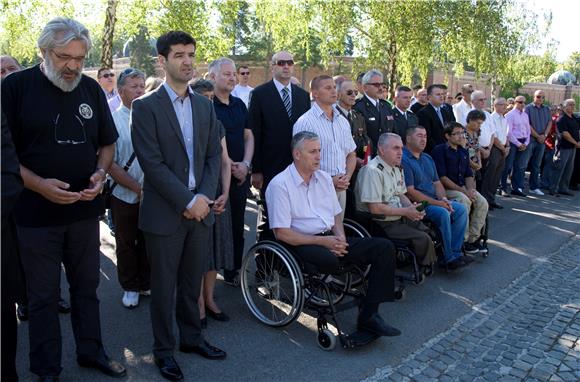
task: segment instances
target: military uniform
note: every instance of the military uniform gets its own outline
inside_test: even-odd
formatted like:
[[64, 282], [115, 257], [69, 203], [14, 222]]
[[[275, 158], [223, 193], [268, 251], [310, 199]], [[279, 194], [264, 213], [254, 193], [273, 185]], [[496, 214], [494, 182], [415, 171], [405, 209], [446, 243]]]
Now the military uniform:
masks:
[[357, 158], [364, 159], [366, 147], [370, 145], [372, 149], [372, 143], [368, 135], [365, 121], [364, 116], [360, 113], [353, 109], [350, 110], [350, 113], [338, 105], [337, 109], [343, 117], [344, 116], [349, 122], [351, 127], [352, 135], [356, 145], [356, 154]]
[[407, 129], [411, 127], [415, 127], [419, 125], [419, 120], [415, 113], [408, 109], [404, 115], [399, 109], [395, 107], [393, 110], [393, 114], [395, 126], [394, 132], [400, 136], [405, 144], [406, 142], [406, 133]]
[[359, 100], [355, 104], [353, 108], [363, 115], [365, 122], [368, 136], [373, 144], [373, 155], [376, 155], [377, 151], [378, 138], [382, 134], [388, 132], [394, 132], [395, 124], [393, 114], [393, 109], [387, 101], [380, 99], [377, 100], [378, 106], [372, 103], [370, 99], [365, 95]]
[[[393, 167], [387, 164], [381, 157], [377, 156], [361, 169], [355, 186], [356, 204], [358, 210], [369, 212], [367, 203], [383, 203], [396, 208], [404, 207], [401, 201], [401, 196], [407, 192], [402, 167]], [[413, 221], [401, 216], [386, 216], [382, 219], [376, 219], [376, 223], [383, 228], [388, 238], [405, 241], [415, 253], [420, 264], [426, 266], [433, 264], [436, 260], [436, 255], [433, 243], [428, 233], [428, 228], [419, 221]]]

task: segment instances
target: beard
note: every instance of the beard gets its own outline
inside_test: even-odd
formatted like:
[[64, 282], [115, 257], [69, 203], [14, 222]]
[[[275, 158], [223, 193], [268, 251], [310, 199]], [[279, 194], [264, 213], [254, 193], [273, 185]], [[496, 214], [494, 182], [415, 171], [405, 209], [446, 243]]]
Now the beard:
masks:
[[[70, 92], [74, 90], [78, 85], [82, 77], [81, 71], [71, 70], [65, 67], [65, 68], [59, 71], [55, 68], [51, 59], [47, 56], [44, 60], [44, 73], [51, 83], [60, 89], [65, 92]], [[75, 74], [76, 76], [71, 82], [63, 78], [63, 74]]]

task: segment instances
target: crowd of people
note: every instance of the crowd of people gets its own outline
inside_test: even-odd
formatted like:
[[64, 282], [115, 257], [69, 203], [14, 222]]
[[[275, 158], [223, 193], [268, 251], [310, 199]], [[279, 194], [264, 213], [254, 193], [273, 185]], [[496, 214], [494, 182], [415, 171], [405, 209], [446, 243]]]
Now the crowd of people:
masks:
[[[271, 57], [272, 80], [253, 88], [249, 86], [250, 68], [223, 57], [210, 63], [205, 78], [195, 78], [194, 60], [197, 42], [185, 32], [171, 31], [157, 38], [158, 60], [166, 78], [148, 78], [138, 69], [99, 68], [96, 81], [81, 73], [92, 43], [87, 28], [73, 19], [55, 18], [46, 25], [37, 41], [42, 63], [23, 70], [14, 58], [2, 55], [2, 379], [17, 380], [15, 367], [16, 335], [15, 301], [19, 307], [18, 319], [29, 321], [30, 369], [42, 381], [56, 381], [61, 371], [62, 343], [58, 313], [70, 312], [78, 363], [117, 378], [126, 374], [125, 367], [107, 356], [101, 337], [97, 291], [99, 280], [99, 222], [106, 198], [116, 243], [118, 279], [123, 291], [120, 301], [128, 309], [137, 307], [144, 296], [150, 298], [154, 359], [163, 378], [180, 381], [184, 376], [172, 355], [177, 344], [173, 332], [174, 313], [179, 328], [178, 350], [212, 359], [225, 359], [226, 352], [210, 344], [202, 334], [210, 319], [227, 322], [231, 317], [219, 307], [213, 294], [219, 272], [228, 285], [239, 286], [239, 271], [244, 252], [245, 210], [251, 185], [264, 198], [268, 228], [301, 259], [328, 273], [337, 268], [339, 258], [371, 265], [368, 289], [356, 321], [359, 329], [387, 336], [401, 335], [399, 330], [387, 324], [377, 311], [380, 303], [393, 300], [396, 250], [390, 238], [408, 243], [426, 275], [438, 265], [451, 272], [472, 262], [471, 255], [488, 251], [481, 241], [489, 210], [503, 208], [496, 197], [526, 197], [525, 170], [530, 167], [529, 192], [535, 196], [572, 196], [579, 183], [577, 151], [580, 146], [580, 125], [573, 98], [552, 109], [544, 104], [544, 93], [538, 89], [529, 105], [521, 94], [510, 103], [502, 97], [495, 98], [491, 114], [485, 93], [466, 83], [455, 97], [443, 83], [417, 87], [399, 86], [390, 101], [382, 72], [371, 68], [353, 80], [345, 76], [320, 75], [311, 80], [309, 93], [294, 78], [293, 54], [282, 50]], [[368, 212], [385, 233], [385, 238], [348, 239], [342, 225], [349, 195], [354, 195], [357, 210]], [[70, 306], [61, 298], [60, 281], [63, 267], [70, 287]], [[439, 231], [443, 249], [438, 257], [426, 221]]]

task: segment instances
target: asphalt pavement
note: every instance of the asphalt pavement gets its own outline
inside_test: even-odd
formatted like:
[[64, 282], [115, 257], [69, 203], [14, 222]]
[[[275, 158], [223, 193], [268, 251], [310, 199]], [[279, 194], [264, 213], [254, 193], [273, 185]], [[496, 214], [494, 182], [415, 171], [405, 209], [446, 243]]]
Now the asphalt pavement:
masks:
[[[565, 380], [580, 380], [578, 359], [580, 355], [578, 302], [580, 211], [580, 192], [573, 197], [531, 196], [527, 198], [497, 198], [506, 209], [490, 211], [490, 256], [479, 258], [468, 267], [451, 274], [440, 271], [418, 286], [408, 286], [404, 300], [381, 305], [381, 315], [391, 324], [404, 332], [400, 337], [382, 338], [365, 347], [352, 350], [337, 348], [329, 353], [317, 347], [315, 318], [305, 312], [295, 323], [283, 328], [267, 328], [252, 317], [243, 300], [240, 289], [217, 282], [216, 291], [219, 306], [233, 318], [230, 322], [209, 321], [205, 336], [209, 342], [229, 352], [226, 360], [212, 361], [176, 351], [175, 356], [188, 381], [320, 381], [401, 380], [484, 380], [493, 376], [507, 380], [557, 380], [561, 368]], [[101, 224], [101, 283], [99, 289], [103, 338], [107, 353], [127, 366], [127, 381], [162, 381], [152, 357], [152, 336], [147, 298], [142, 298], [140, 306], [129, 311], [121, 305], [122, 291], [117, 281], [114, 242], [106, 225]], [[62, 315], [63, 355], [61, 381], [110, 381], [114, 379], [76, 366], [74, 344], [69, 315]], [[481, 311], [505, 315], [510, 323], [525, 314], [538, 315], [546, 325], [535, 327], [525, 326], [526, 333], [536, 330], [543, 335], [528, 341], [507, 335], [525, 335], [501, 321], [482, 318]], [[23, 381], [36, 380], [28, 370], [28, 343], [27, 322], [19, 323], [18, 371]], [[246, 248], [255, 241], [256, 205], [249, 203], [246, 216]], [[449, 339], [461, 339], [464, 351], [457, 360], [439, 359], [458, 345]], [[352, 310], [340, 314], [341, 321], [346, 328], [354, 330], [356, 313]], [[546, 355], [561, 340], [569, 349], [558, 356], [559, 365], [553, 365], [555, 357]], [[464, 328], [481, 328], [481, 337], [466, 335]], [[549, 349], [540, 345], [544, 334], [551, 340]], [[519, 340], [523, 341], [516, 350], [505, 349]], [[492, 328], [496, 321], [501, 330]], [[494, 337], [499, 332], [507, 336]], [[511, 353], [511, 360], [503, 356]], [[63, 277], [63, 295], [66, 283]], [[555, 328], [549, 325], [560, 322]]]

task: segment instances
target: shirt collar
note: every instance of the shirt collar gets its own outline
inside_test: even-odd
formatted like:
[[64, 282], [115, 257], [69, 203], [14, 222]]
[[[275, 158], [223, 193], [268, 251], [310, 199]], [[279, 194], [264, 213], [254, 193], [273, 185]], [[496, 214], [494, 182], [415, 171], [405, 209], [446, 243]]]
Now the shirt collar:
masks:
[[[174, 103], [176, 99], [181, 98], [167, 83], [168, 82], [163, 82], [162, 86], [163, 85], [169, 96], [172, 103]], [[192, 89], [188, 86], [187, 85], [187, 90], [189, 95], [193, 95], [194, 93]]]
[[434, 105], [430, 102], [429, 103], [433, 108], [434, 109], [437, 111], [438, 109], [440, 110], [442, 105], [441, 105], [438, 107]]
[[281, 92], [283, 88], [287, 88], [290, 94], [291, 94], [291, 83], [290, 83], [286, 86], [284, 85], [280, 82], [274, 78], [273, 81], [275, 85], [278, 92], [278, 93], [282, 93]]
[[339, 103], [336, 103], [336, 108], [344, 113], [344, 115], [348, 116], [349, 112], [350, 112], [350, 110], [346, 110], [346, 109], [339, 105]]
[[376, 107], [378, 102], [378, 100], [376, 100], [370, 97], [365, 93], [365, 97]]
[[131, 110], [132, 109], [127, 108], [121, 101], [121, 103], [118, 109], [116, 109], [126, 114], [130, 114]]
[[423, 154], [424, 153], [420, 153], [419, 158], [415, 157], [413, 153], [406, 147], [404, 147], [403, 150], [404, 156], [406, 152], [406, 154], [409, 158], [413, 158], [419, 160]]
[[396, 106], [395, 107], [402, 115], [406, 115], [405, 114], [408, 110], [407, 111], [403, 111], [399, 108]]
[[394, 169], [394, 167], [390, 165], [386, 162], [378, 155], [375, 157], [378, 163], [383, 165], [387, 171], [392, 172]]
[[[292, 163], [289, 167], [290, 174], [293, 182], [295, 186], [301, 186], [299, 185], [304, 184], [306, 185], [304, 178], [299, 174], [296, 167], [294, 163]], [[311, 180], [318, 181], [318, 174], [317, 176], [318, 171], [315, 171], [312, 175]]]
[[[314, 102], [312, 102], [311, 108], [316, 116], [319, 117], [323, 116], [324, 118], [328, 119], [328, 118], [325, 113], [315, 100]], [[339, 113], [334, 106], [336, 105], [333, 105], [333, 115], [332, 120], [336, 119], [339, 115]]]

